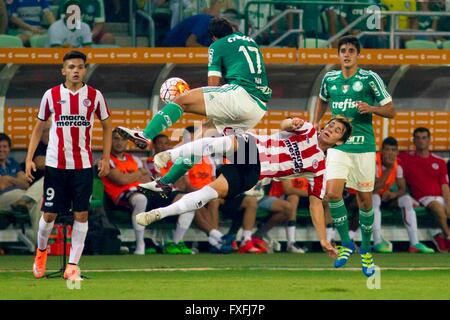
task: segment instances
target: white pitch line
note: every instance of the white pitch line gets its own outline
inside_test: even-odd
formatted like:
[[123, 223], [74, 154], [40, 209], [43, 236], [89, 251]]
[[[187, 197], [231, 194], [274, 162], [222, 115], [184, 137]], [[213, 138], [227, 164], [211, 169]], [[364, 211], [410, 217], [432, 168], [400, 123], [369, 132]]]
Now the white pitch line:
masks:
[[[287, 268], [279, 267], [268, 267], [232, 268], [209, 268], [211, 267], [199, 268], [193, 267], [191, 268], [154, 268], [132, 269], [91, 269], [81, 270], [84, 272], [106, 273], [127, 272], [175, 272], [180, 271], [184, 272], [195, 271], [243, 271], [247, 270], [256, 271], [262, 271], [266, 270], [273, 271], [348, 271], [360, 271], [362, 268], [344, 268], [340, 269], [332, 268], [305, 268], [285, 267]], [[446, 270], [450, 270], [450, 267], [386, 267], [380, 269], [383, 271], [427, 271]], [[28, 272], [32, 272], [28, 269], [4, 270], [0, 269], [0, 273]], [[58, 271], [56, 270], [47, 270], [47, 272]]]

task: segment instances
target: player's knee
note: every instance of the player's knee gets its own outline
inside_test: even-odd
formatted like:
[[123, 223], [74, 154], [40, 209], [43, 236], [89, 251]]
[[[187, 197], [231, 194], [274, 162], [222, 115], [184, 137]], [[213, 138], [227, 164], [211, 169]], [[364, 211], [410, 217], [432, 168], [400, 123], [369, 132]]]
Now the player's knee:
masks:
[[327, 191], [326, 196], [326, 200], [328, 201], [332, 201], [334, 202], [342, 200], [342, 194], [339, 193], [334, 191]]
[[74, 213], [74, 220], [81, 223], [84, 223], [88, 221], [88, 212], [86, 211], [84, 212], [78, 212]]
[[43, 219], [46, 223], [50, 223], [54, 221], [55, 221], [56, 217], [56, 215], [51, 213], [44, 213], [42, 217], [43, 217]]
[[242, 203], [242, 207], [245, 209], [252, 209], [256, 210], [258, 206], [258, 202], [256, 197], [252, 196], [246, 196], [243, 201]]
[[282, 206], [282, 210], [283, 214], [287, 217], [290, 217], [291, 213], [293, 209], [293, 207], [290, 202], [284, 201], [286, 202], [283, 202]]
[[398, 206], [401, 208], [406, 208], [406, 209], [414, 207], [413, 206], [413, 202], [411, 196], [407, 194], [404, 195], [398, 198]]

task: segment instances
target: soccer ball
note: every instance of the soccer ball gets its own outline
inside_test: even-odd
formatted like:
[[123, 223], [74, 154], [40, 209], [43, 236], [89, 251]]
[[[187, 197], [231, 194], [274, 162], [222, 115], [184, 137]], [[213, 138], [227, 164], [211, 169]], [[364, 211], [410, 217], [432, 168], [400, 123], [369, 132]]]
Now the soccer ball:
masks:
[[166, 80], [162, 85], [160, 89], [160, 98], [161, 98], [163, 102], [167, 103], [172, 101], [178, 96], [189, 90], [190, 88], [186, 81], [180, 78], [174, 77]]

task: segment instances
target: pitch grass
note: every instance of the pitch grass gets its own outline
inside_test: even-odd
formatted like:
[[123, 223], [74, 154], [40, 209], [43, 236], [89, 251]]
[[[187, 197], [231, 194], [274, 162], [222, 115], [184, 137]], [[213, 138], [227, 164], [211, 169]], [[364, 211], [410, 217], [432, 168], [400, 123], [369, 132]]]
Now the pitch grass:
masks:
[[[31, 272], [33, 256], [0, 256], [0, 299], [177, 299], [186, 300], [193, 299], [205, 300], [216, 299], [248, 300], [265, 299], [403, 299], [450, 299], [450, 255], [442, 254], [423, 255], [409, 254], [375, 255], [376, 264], [381, 267], [381, 290], [369, 290], [366, 285], [366, 279], [360, 271], [359, 255], [353, 256], [346, 267], [338, 270], [332, 269], [332, 261], [325, 254], [309, 253], [304, 255], [288, 254], [258, 255], [218, 255], [202, 254], [190, 256], [151, 255], [147, 256], [83, 256], [81, 267], [84, 274], [90, 278], [82, 282], [80, 290], [69, 290], [64, 279], [34, 279]], [[59, 269], [60, 257], [49, 257], [48, 266], [49, 271]]]

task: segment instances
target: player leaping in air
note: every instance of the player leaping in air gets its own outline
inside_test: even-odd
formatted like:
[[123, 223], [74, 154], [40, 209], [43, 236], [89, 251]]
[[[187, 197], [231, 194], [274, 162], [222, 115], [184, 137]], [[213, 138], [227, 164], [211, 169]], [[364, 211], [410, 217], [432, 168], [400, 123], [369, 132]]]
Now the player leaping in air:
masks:
[[[230, 22], [224, 18], [213, 18], [210, 23], [208, 28], [213, 40], [209, 50], [208, 77], [208, 86], [190, 90], [165, 105], [162, 110], [156, 113], [143, 132], [126, 128], [120, 127], [122, 135], [137, 144], [146, 146], [159, 133], [171, 126], [181, 118], [184, 112], [192, 113], [205, 116], [210, 119], [218, 131], [225, 134], [230, 129], [243, 132], [253, 128], [264, 116], [267, 109], [266, 104], [272, 96], [272, 91], [269, 87], [263, 57], [258, 46], [254, 40], [239, 32], [235, 32]], [[176, 175], [180, 177], [200, 159], [180, 159], [174, 162], [174, 168], [180, 168]], [[219, 86], [222, 79], [225, 85]]]
[[[224, 18], [213, 18], [209, 25], [209, 32], [214, 40], [209, 49], [208, 78], [208, 87], [203, 87], [190, 90], [184, 94], [176, 97], [172, 102], [166, 104], [153, 118], [143, 132], [121, 127], [129, 139], [135, 142], [143, 142], [147, 143], [162, 131], [171, 126], [181, 118], [184, 112], [188, 112], [205, 116], [212, 120], [219, 132], [223, 133], [227, 129], [241, 129], [245, 131], [254, 127], [263, 117], [267, 109], [266, 104], [271, 97], [272, 91], [269, 87], [262, 55], [258, 46], [253, 39], [239, 32], [234, 32], [233, 28], [229, 21]], [[222, 78], [226, 85], [220, 86]]]
[[[208, 185], [197, 191], [184, 195], [181, 199], [169, 206], [138, 214], [136, 220], [139, 224], [146, 225], [172, 215], [179, 215], [205, 206], [209, 201], [219, 198], [233, 198], [255, 186], [259, 180], [265, 181], [272, 179], [287, 179], [302, 176], [308, 177], [310, 185], [309, 190], [310, 212], [322, 246], [332, 257], [337, 257], [337, 251], [326, 239], [326, 233], [322, 201], [325, 191], [324, 175], [325, 171], [325, 154], [330, 147], [343, 144], [350, 137], [352, 129], [350, 123], [344, 118], [334, 118], [328, 122], [322, 132], [318, 135], [312, 124], [299, 118], [285, 119], [282, 123], [282, 131], [269, 136], [255, 135], [248, 133], [212, 138], [202, 138], [173, 149], [166, 151], [164, 157], [159, 157], [159, 162], [155, 161], [155, 165], [164, 167], [169, 160], [184, 157], [193, 152], [199, 157], [206, 154], [219, 153], [226, 154], [230, 163], [222, 165], [216, 172], [217, 179]], [[144, 188], [148, 187], [153, 191], [163, 191], [154, 189], [152, 184], [140, 184]]]
[[372, 114], [387, 118], [394, 118], [395, 110], [391, 98], [378, 74], [372, 71], [358, 68], [358, 59], [360, 52], [360, 44], [357, 38], [352, 36], [346, 36], [338, 40], [338, 55], [341, 62], [341, 70], [331, 71], [326, 74], [323, 79], [313, 121], [315, 127], [318, 128], [320, 120], [329, 105], [333, 116], [342, 115], [350, 119], [353, 127], [353, 135], [346, 143], [329, 150], [326, 166], [326, 177], [327, 181], [326, 192], [332, 218], [342, 240], [342, 246], [338, 247], [339, 251], [339, 256], [335, 263], [336, 268], [342, 267], [347, 261], [350, 255], [354, 253], [355, 247], [349, 236], [349, 227], [347, 217], [347, 211], [343, 199], [344, 185], [357, 190], [357, 199], [359, 210], [359, 223], [361, 228], [362, 242], [360, 251], [363, 273], [369, 277], [373, 275], [375, 271], [370, 242], [374, 217], [372, 202], [372, 192], [374, 188], [376, 161], [376, 151], [372, 120]]

